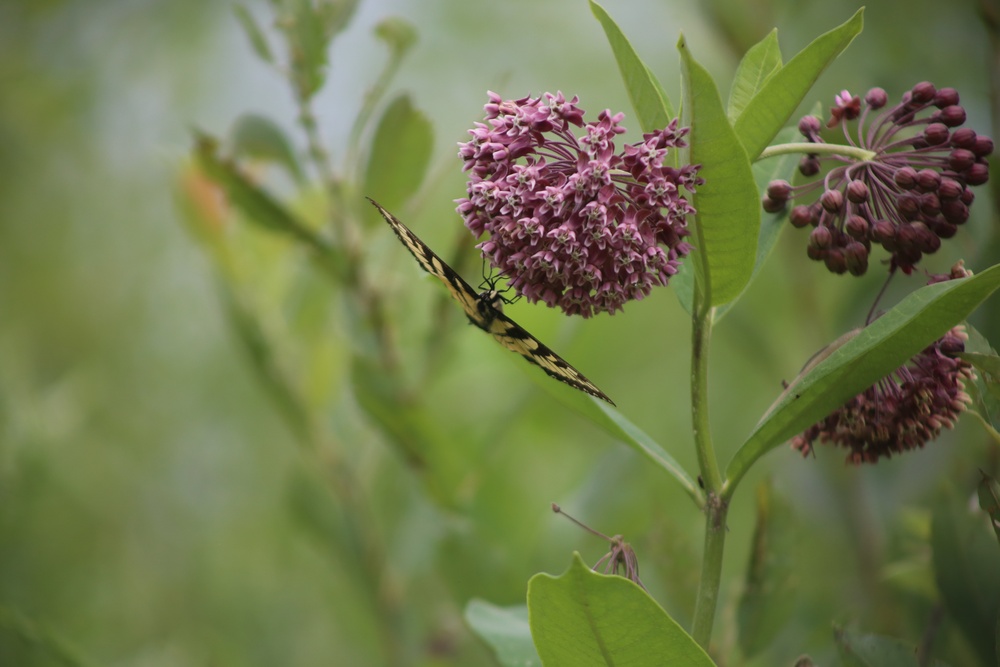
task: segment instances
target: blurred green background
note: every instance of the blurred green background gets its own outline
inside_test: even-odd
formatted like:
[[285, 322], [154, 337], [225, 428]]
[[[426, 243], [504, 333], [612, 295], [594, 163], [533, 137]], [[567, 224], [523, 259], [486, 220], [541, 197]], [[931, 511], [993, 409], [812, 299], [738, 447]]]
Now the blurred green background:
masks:
[[[429, 379], [420, 414], [442, 434], [433, 470], [413, 471], [352, 401], [342, 301], [310, 263], [286, 244], [246, 233], [239, 289], [281, 348], [323, 428], [334, 434], [366, 497], [369, 513], [358, 518], [384, 545], [386, 557], [375, 594], [340, 536], [346, 510], [330, 493], [324, 455], [300, 448], [228, 325], [212, 260], [186, 228], [182, 194], [194, 126], [222, 137], [244, 112], [268, 115], [304, 148], [287, 82], [256, 58], [228, 3], [135, 0], [14, 2], [0, 3], [0, 553], [0, 664], [217, 665], [490, 665], [491, 655], [463, 625], [461, 609], [474, 596], [502, 605], [523, 604], [527, 579], [537, 571], [561, 572], [575, 549], [596, 562], [606, 547], [548, 511], [552, 501], [606, 534], [622, 533], [636, 547], [649, 592], [684, 625], [693, 609], [703, 518], [672, 482], [532, 383], [543, 376], [454, 318], [450, 352]], [[780, 447], [747, 479], [730, 515], [724, 594], [715, 636], [719, 655], [731, 654], [737, 599], [753, 526], [754, 485], [768, 477], [792, 509], [794, 614], [761, 664], [790, 664], [801, 652], [831, 662], [831, 621], [918, 641], [935, 596], [926, 542], [930, 505], [948, 479], [963, 503], [978, 469], [997, 459], [974, 422], [966, 420], [927, 449], [863, 470], [845, 468], [839, 451], [804, 460]], [[590, 112], [631, 109], [600, 27], [582, 0], [479, 2], [362, 1], [348, 29], [333, 43], [328, 80], [315, 105], [322, 133], [334, 158], [342, 159], [350, 124], [386, 55], [371, 29], [390, 14], [412, 22], [420, 38], [394, 82], [434, 124], [432, 167], [417, 202], [399, 213], [434, 248], [450, 248], [460, 224], [451, 201], [464, 193], [455, 144], [481, 115], [488, 89], [510, 98], [560, 89]], [[711, 370], [715, 439], [724, 462], [811, 353], [863, 320], [882, 278], [875, 270], [861, 280], [836, 279], [804, 258], [805, 234], [788, 231], [758, 282], [718, 329]], [[687, 402], [689, 322], [668, 288], [614, 316], [571, 322], [541, 307], [519, 302], [510, 313], [614, 397], [621, 410], [694, 471]], [[898, 1], [871, 2], [863, 33], [817, 85], [811, 98], [826, 107], [843, 87], [857, 94], [880, 84], [895, 98], [921, 79], [959, 88], [973, 129], [994, 136], [996, 57], [977, 2]], [[718, 79], [722, 93], [742, 52], [777, 25], [785, 59], [858, 9], [849, 2], [626, 2], [605, 5], [677, 103], [677, 34]], [[419, 356], [440, 287], [423, 277], [387, 229], [370, 228], [367, 247], [407, 349]], [[995, 206], [987, 188], [979, 188], [972, 221], [927, 266], [942, 273], [960, 256], [974, 271], [998, 262]], [[974, 651], [946, 616], [938, 644], [955, 665], [977, 665]], [[995, 342], [995, 302], [975, 322]], [[275, 190], [302, 203], [310, 196], [279, 180]], [[248, 4], [263, 26], [271, 22], [267, 3]], [[404, 364], [415, 380], [423, 361], [410, 357]], [[470, 280], [479, 272], [474, 256], [464, 269]]]

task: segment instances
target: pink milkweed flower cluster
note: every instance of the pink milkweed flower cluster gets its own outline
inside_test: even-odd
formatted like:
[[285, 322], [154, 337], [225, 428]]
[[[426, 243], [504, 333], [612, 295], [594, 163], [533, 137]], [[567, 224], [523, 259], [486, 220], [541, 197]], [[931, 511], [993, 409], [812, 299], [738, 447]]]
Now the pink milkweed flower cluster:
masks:
[[[823, 192], [815, 203], [793, 207], [789, 221], [797, 228], [812, 226], [807, 252], [811, 259], [824, 262], [831, 273], [859, 275], [866, 273], [872, 245], [880, 245], [891, 254], [890, 273], [898, 268], [908, 275], [924, 255], [932, 254], [966, 222], [975, 196], [969, 187], [985, 184], [989, 176], [987, 159], [994, 147], [992, 139], [962, 126], [967, 118], [956, 90], [922, 82], [910, 89], [895, 106], [886, 108], [888, 97], [882, 88], [872, 88], [862, 100], [845, 90], [837, 96], [827, 127], [841, 126], [848, 145], [874, 153], [867, 161], [848, 155], [806, 155], [798, 167], [803, 176], [817, 176], [824, 162], [834, 164], [822, 180], [793, 188], [786, 180], [771, 181], [763, 201], [764, 209], [772, 213], [783, 209], [789, 200], [822, 186]], [[799, 122], [799, 130], [810, 143], [822, 143], [820, 119], [808, 115]], [[848, 122], [858, 120], [857, 134], [850, 133]]]
[[[912, 358], [909, 362], [864, 391], [793, 439], [790, 445], [805, 456], [812, 452], [817, 441], [849, 449], [846, 462], [856, 464], [875, 463], [881, 458], [889, 458], [894, 454], [917, 448], [938, 437], [943, 428], [952, 428], [960, 415], [972, 401], [964, 389], [964, 383], [975, 377], [972, 365], [957, 355], [964, 351], [968, 337], [963, 326], [959, 324]], [[929, 284], [972, 275], [959, 263], [946, 275], [931, 275]]]
[[[491, 91], [484, 123], [477, 123], [468, 142], [459, 144], [465, 170], [470, 172], [466, 198], [459, 199], [457, 210], [475, 236], [490, 235], [477, 246], [520, 296], [587, 317], [600, 312], [616, 313], [629, 300], [645, 298], [655, 285], [666, 285], [692, 247], [682, 239], [689, 234], [685, 219], [695, 211], [680, 190], [692, 193], [701, 180], [696, 177], [698, 166], [687, 165], [676, 168], [668, 164], [669, 149], [683, 148], [687, 128], [679, 128], [676, 119], [663, 129], [644, 135], [642, 141], [616, 150], [615, 137], [626, 130], [620, 125], [624, 115], [602, 111], [595, 122], [584, 122], [584, 111], [577, 106], [578, 98], [567, 100], [559, 93], [506, 101]], [[573, 128], [584, 130], [578, 138]]]

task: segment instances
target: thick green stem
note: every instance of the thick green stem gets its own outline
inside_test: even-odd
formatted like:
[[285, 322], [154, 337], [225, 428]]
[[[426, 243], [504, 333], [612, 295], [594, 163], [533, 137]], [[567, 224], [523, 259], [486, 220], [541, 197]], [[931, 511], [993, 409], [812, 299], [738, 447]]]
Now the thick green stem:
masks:
[[701, 576], [692, 627], [692, 636], [703, 648], [708, 649], [719, 596], [722, 562], [726, 532], [725, 521], [727, 505], [720, 496], [723, 483], [711, 436], [708, 402], [708, 382], [709, 348], [714, 311], [701, 303], [695, 304], [692, 337], [692, 367], [691, 386], [693, 431], [701, 478], [706, 495], [705, 516], [706, 528]]

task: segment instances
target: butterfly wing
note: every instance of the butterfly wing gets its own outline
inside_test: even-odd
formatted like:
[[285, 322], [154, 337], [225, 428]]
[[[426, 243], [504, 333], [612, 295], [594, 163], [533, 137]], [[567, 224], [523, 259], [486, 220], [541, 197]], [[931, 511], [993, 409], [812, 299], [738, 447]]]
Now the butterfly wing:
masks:
[[399, 220], [373, 200], [369, 199], [424, 270], [442, 281], [462, 307], [471, 323], [489, 333], [504, 347], [517, 353], [552, 377], [584, 392], [615, 405], [613, 401], [581, 373], [508, 317], [500, 310], [496, 292], [477, 293], [474, 289]]
[[615, 405], [615, 403], [580, 372], [519, 325], [491, 305], [487, 304], [493, 311], [487, 331], [504, 347], [519, 354], [531, 363], [540, 367], [546, 374], [579, 390]]
[[456, 272], [449, 266], [399, 220], [371, 198], [368, 200], [375, 206], [403, 244], [416, 259], [423, 269], [443, 282], [454, 297], [460, 304], [471, 323], [486, 331], [491, 323], [484, 318], [479, 305], [479, 294]]

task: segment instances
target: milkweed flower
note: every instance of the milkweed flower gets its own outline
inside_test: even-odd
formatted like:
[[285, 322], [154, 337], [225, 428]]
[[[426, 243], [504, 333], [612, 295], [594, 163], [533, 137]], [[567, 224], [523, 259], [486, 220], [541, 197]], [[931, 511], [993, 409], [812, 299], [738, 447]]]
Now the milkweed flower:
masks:
[[[798, 228], [812, 227], [808, 248], [809, 258], [824, 262], [831, 273], [859, 275], [866, 273], [872, 245], [880, 245], [890, 253], [890, 273], [898, 268], [908, 275], [923, 256], [938, 251], [943, 239], [951, 238], [968, 218], [974, 195], [969, 187], [985, 184], [989, 176], [987, 158], [994, 148], [992, 139], [962, 126], [967, 118], [956, 90], [922, 82], [903, 95], [901, 102], [888, 108], [886, 91], [873, 87], [862, 100], [845, 90], [836, 97], [827, 128], [841, 126], [849, 147], [870, 152], [868, 159], [857, 158], [857, 151], [841, 154], [809, 154], [800, 161], [799, 170], [805, 177], [819, 174], [823, 161], [835, 164], [822, 180], [794, 188], [786, 181], [771, 181], [762, 205], [769, 212], [781, 211], [789, 200], [821, 187], [823, 191], [814, 204], [794, 206], [790, 214], [790, 223]], [[811, 143], [821, 144], [820, 119], [808, 115], [799, 122], [799, 131]], [[852, 136], [847, 123], [858, 119], [857, 131]]]
[[[699, 183], [697, 166], [670, 167], [667, 160], [669, 149], [683, 148], [686, 131], [674, 120], [666, 128], [644, 135], [642, 141], [616, 151], [615, 137], [626, 131], [620, 124], [625, 115], [602, 111], [594, 122], [585, 122], [577, 97], [568, 100], [560, 93], [507, 101], [490, 92], [485, 121], [470, 130], [471, 140], [459, 144], [465, 170], [470, 172], [466, 197], [455, 201], [466, 225], [477, 237], [490, 236], [477, 246], [520, 296], [587, 317], [600, 312], [616, 313], [626, 301], [644, 298], [655, 285], [666, 285], [692, 247], [682, 240], [689, 234], [685, 218], [695, 211], [681, 191], [692, 193]], [[573, 128], [584, 130], [578, 138]]]
[[[964, 390], [964, 382], [975, 378], [972, 365], [957, 356], [961, 352], [968, 337], [963, 326], [958, 325], [914, 357], [906, 364], [850, 400], [843, 406], [792, 439], [791, 446], [806, 456], [812, 452], [817, 441], [849, 449], [846, 462], [855, 464], [876, 463], [880, 457], [889, 458], [894, 454], [917, 448], [938, 437], [943, 428], [951, 428], [972, 399]], [[958, 264], [949, 275], [931, 276], [930, 283], [972, 275]]]

